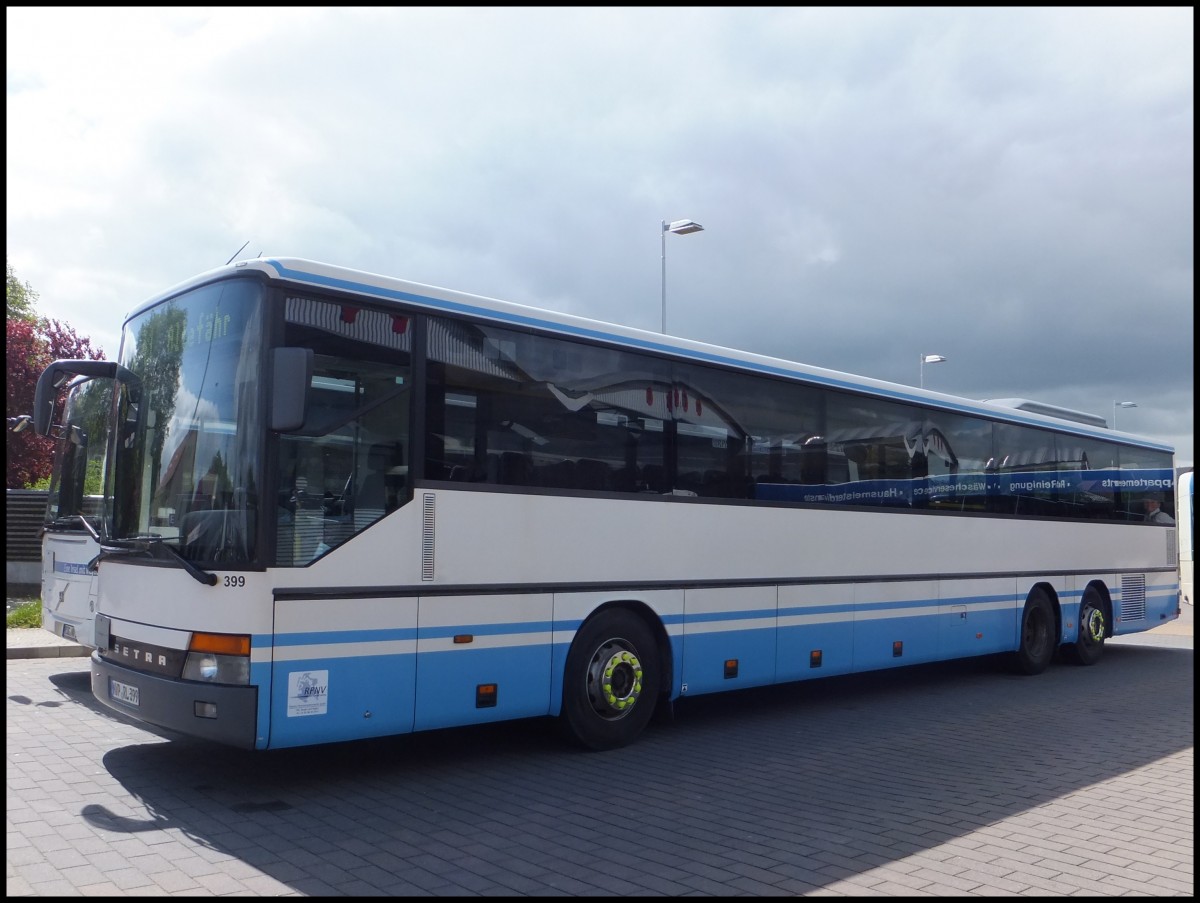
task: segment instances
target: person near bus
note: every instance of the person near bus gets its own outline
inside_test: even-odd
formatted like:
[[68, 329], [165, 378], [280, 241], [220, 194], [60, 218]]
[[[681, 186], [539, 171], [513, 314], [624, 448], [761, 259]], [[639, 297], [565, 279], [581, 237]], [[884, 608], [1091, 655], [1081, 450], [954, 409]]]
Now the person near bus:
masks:
[[1176, 524], [1174, 518], [1169, 514], [1161, 509], [1161, 504], [1159, 500], [1151, 498], [1147, 498], [1143, 500], [1146, 513], [1145, 520], [1148, 522], [1170, 525]]

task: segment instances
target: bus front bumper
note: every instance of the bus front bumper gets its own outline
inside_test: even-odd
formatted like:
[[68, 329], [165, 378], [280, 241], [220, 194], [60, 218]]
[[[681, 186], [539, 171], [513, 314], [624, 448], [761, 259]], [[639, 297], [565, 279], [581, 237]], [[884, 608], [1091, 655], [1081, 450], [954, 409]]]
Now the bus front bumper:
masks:
[[213, 685], [168, 678], [131, 669], [102, 659], [97, 651], [92, 653], [90, 663], [92, 692], [97, 700], [115, 711], [143, 722], [191, 736], [246, 749], [255, 748], [258, 691], [256, 687]]

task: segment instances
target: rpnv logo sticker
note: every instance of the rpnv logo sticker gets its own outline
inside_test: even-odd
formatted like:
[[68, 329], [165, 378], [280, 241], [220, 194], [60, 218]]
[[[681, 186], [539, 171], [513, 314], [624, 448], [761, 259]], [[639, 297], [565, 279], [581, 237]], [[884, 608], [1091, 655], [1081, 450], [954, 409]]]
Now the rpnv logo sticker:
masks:
[[289, 672], [287, 716], [292, 717], [327, 714], [328, 697], [328, 671]]

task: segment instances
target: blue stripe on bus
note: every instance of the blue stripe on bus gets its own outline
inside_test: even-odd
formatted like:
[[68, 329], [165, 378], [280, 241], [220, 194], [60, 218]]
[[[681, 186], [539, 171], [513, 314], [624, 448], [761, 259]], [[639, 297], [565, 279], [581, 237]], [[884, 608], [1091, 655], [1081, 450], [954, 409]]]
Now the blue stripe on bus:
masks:
[[[460, 633], [478, 636], [503, 636], [574, 631], [582, 624], [582, 619], [571, 620], [449, 625], [424, 628], [391, 628], [324, 631], [255, 636], [251, 644], [256, 649], [290, 646], [370, 643], [383, 641], [448, 638]], [[704, 624], [808, 615], [846, 615], [849, 622], [857, 613], [895, 611], [900, 618], [906, 610], [942, 605], [962, 605], [978, 607], [998, 602], [1017, 602], [1015, 594], [991, 594], [979, 596], [934, 597], [903, 600], [878, 600], [854, 602], [706, 612], [664, 613], [659, 616], [664, 625]], [[1082, 590], [1060, 592], [1060, 599], [1065, 602], [1082, 596]], [[1159, 591], [1147, 587], [1146, 595], [1171, 593], [1170, 588]]]
[[1016, 593], [1004, 593], [999, 594], [976, 596], [965, 596], [943, 597], [938, 600], [930, 600], [940, 602], [940, 604], [959, 604], [974, 605], [985, 604], [995, 602], [1003, 602], [1012, 601], [1016, 598]]
[[[949, 605], [965, 605], [969, 611], [997, 603], [1022, 603], [1016, 594], [1001, 593], [975, 596], [932, 597], [902, 600], [885, 599], [845, 603], [790, 605], [773, 608], [703, 612], [664, 613], [658, 616], [665, 626], [694, 625], [819, 615], [841, 615], [829, 623], [853, 622], [856, 615], [874, 612], [894, 612], [896, 618], [903, 618], [906, 611]], [[575, 632], [583, 621], [576, 618], [571, 620], [449, 625], [425, 628], [387, 628], [295, 633], [252, 636], [253, 649], [296, 646], [371, 643], [385, 641], [448, 638], [460, 633], [478, 636], [512, 636], [524, 634], [550, 634], [556, 632]], [[1168, 600], [1177, 594], [1179, 583], [1147, 586], [1142, 594], [1147, 602]], [[1077, 605], [1083, 593], [1082, 589], [1058, 591], [1060, 604]], [[1120, 602], [1124, 595], [1119, 585], [1111, 590], [1114, 601]]]
[[856, 602], [852, 610], [857, 613], [895, 610], [902, 611], [908, 609], [926, 608], [942, 604], [936, 597], [911, 600], [899, 600], [891, 601], [887, 600], [866, 602]]
[[837, 604], [792, 606], [780, 607], [777, 612], [780, 617], [789, 617], [802, 615], [852, 614], [859, 607], [853, 603], [835, 603]]
[[769, 609], [739, 610], [716, 612], [686, 613], [683, 620], [688, 624], [709, 623], [752, 619], [773, 618], [778, 614], [778, 609], [774, 608]]

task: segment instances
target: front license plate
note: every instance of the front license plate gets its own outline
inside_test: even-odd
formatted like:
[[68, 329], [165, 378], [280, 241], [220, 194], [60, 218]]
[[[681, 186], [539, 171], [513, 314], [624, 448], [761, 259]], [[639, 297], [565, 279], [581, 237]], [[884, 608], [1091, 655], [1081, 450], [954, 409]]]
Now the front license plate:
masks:
[[132, 706], [138, 706], [140, 703], [140, 692], [138, 687], [129, 685], [110, 678], [110, 695], [113, 699]]
[[69, 624], [62, 624], [62, 637], [69, 640], [76, 641], [76, 632], [74, 626]]

